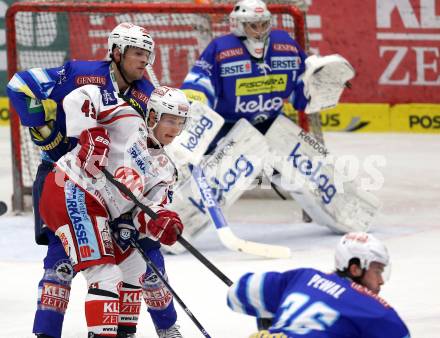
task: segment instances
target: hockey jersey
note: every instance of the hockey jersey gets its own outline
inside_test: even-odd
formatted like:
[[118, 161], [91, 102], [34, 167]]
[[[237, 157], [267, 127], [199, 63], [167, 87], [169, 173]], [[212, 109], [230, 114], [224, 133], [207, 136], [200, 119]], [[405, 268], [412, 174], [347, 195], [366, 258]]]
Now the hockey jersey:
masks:
[[381, 298], [362, 286], [334, 274], [327, 274], [314, 269], [304, 268], [288, 271], [283, 273], [275, 272], [270, 272], [259, 274], [248, 273], [241, 277], [229, 290], [227, 298], [228, 305], [235, 311], [262, 318], [273, 318], [272, 326], [268, 329], [270, 333], [281, 333], [276, 337], [329, 338], [410, 338], [409, 331], [394, 309]]
[[274, 119], [282, 110], [284, 102], [290, 100], [297, 110], [303, 110], [307, 104], [307, 100], [303, 92], [303, 83], [299, 78], [305, 70], [305, 63], [306, 55], [297, 43], [291, 38], [287, 32], [280, 30], [273, 30], [270, 34], [266, 53], [263, 61], [259, 62], [250, 55], [242, 41], [232, 33], [215, 39], [208, 45], [186, 77], [181, 87], [186, 93], [190, 99], [201, 101], [207, 104], [224, 117], [226, 122], [235, 122], [241, 118], [245, 118], [253, 124], [259, 123], [269, 119]]
[[[154, 208], [168, 203], [168, 197], [176, 178], [174, 165], [161, 147], [152, 147], [147, 138], [148, 132], [144, 118], [123, 100], [113, 92], [108, 92], [106, 88], [90, 85], [86, 85], [71, 92], [63, 101], [64, 110], [66, 114], [67, 136], [78, 138], [83, 130], [95, 127], [103, 127], [109, 132], [110, 144], [107, 169], [115, 179], [127, 186], [140, 202]], [[89, 193], [106, 208], [112, 219], [116, 218], [129, 211], [135, 206], [133, 201], [110, 182], [102, 175], [99, 179], [91, 178], [77, 163], [77, 154], [81, 148], [79, 144], [74, 149], [62, 157], [56, 162], [57, 168], [66, 174], [69, 179]]]
[[[65, 135], [65, 113], [61, 104], [65, 96], [76, 88], [89, 84], [96, 85], [102, 87], [104, 97], [119, 91], [113, 72], [110, 67], [111, 61], [70, 61], [59, 67], [46, 69], [36, 68], [16, 73], [9, 82], [7, 86], [7, 92], [12, 104], [19, 115], [22, 126], [33, 127], [45, 125], [47, 121], [54, 120], [55, 128]], [[134, 81], [132, 86], [126, 91], [125, 96], [136, 101], [141, 107], [145, 108], [149, 97], [155, 87], [145, 78], [138, 81]], [[72, 140], [74, 146], [77, 140]]]

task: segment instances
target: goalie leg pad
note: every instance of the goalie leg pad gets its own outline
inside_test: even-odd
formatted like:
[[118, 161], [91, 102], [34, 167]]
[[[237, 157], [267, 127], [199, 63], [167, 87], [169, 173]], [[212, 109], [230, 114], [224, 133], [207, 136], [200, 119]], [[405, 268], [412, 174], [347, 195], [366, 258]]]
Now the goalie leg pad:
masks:
[[282, 174], [276, 183], [286, 190], [290, 191], [293, 196], [318, 224], [324, 225], [336, 232], [367, 231], [380, 206], [379, 202], [375, 196], [368, 192], [361, 189], [356, 181], [352, 182], [347, 182], [341, 173], [337, 171], [333, 164], [326, 160], [329, 151], [312, 136], [305, 132], [286, 117], [280, 115], [271, 127], [266, 135], [267, 140], [273, 151], [272, 163], [275, 169]]
[[[223, 208], [229, 208], [247, 189], [251, 189], [255, 184], [255, 180], [262, 170], [264, 165], [263, 159], [268, 156], [270, 151], [263, 135], [244, 119], [240, 119], [227, 135], [221, 140], [213, 153], [205, 158], [201, 163], [206, 179], [218, 202]], [[209, 217], [198, 187], [192, 177], [187, 177], [185, 181], [177, 186], [174, 193], [174, 200], [170, 208], [179, 214], [185, 226], [184, 234], [186, 238], [193, 237], [210, 223]]]

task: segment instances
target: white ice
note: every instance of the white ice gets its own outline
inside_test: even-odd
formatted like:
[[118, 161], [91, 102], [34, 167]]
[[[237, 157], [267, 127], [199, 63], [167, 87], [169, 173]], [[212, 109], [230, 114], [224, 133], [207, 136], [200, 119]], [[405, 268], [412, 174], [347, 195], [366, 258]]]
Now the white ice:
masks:
[[[390, 281], [383, 287], [382, 296], [394, 306], [406, 322], [414, 338], [434, 338], [440, 336], [440, 155], [440, 137], [436, 135], [327, 133], [325, 137], [329, 148], [335, 155], [355, 155], [361, 162], [371, 155], [382, 155], [386, 160], [386, 166], [379, 168], [384, 178], [384, 186], [376, 192], [383, 204], [383, 209], [375, 224], [373, 231], [376, 236], [385, 241], [392, 257], [392, 272]], [[228, 218], [235, 233], [245, 239], [289, 246], [293, 252], [292, 258], [287, 260], [268, 260], [226, 250], [219, 241], [213, 228], [208, 229], [192, 243], [232, 280], [249, 271], [284, 270], [300, 267], [314, 267], [327, 271], [333, 270], [333, 248], [339, 237], [319, 225], [300, 223], [297, 208], [292, 202], [275, 199], [267, 200], [240, 200], [228, 214]], [[42, 260], [45, 254], [45, 247], [33, 243], [33, 222], [30, 215], [16, 215], [9, 213], [0, 217], [0, 337], [17, 338], [33, 337], [32, 333], [33, 317], [36, 306], [37, 284], [42, 274]], [[217, 338], [231, 338], [246, 337], [255, 331], [254, 319], [231, 311], [226, 305], [226, 285], [188, 253], [180, 256], [166, 256], [167, 271], [173, 287], [211, 336]], [[63, 337], [86, 337], [86, 326], [83, 311], [83, 302], [86, 291], [83, 277], [79, 274], [73, 281], [71, 300], [65, 318]], [[9, 134], [9, 128], [3, 127], [0, 131], [0, 199], [10, 204], [12, 188]], [[203, 336], [176, 303], [182, 333], [185, 337], [194, 338]], [[155, 337], [151, 321], [143, 307], [137, 337]]]

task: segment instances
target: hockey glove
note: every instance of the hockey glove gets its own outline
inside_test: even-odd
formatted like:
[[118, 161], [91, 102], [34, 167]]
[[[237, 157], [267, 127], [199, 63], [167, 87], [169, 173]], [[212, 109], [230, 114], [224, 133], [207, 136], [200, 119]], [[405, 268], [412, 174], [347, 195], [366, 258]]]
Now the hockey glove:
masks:
[[162, 244], [169, 245], [173, 245], [177, 240], [177, 236], [182, 233], [184, 226], [181, 221], [177, 213], [165, 209], [157, 211], [158, 217], [156, 220], [150, 219], [147, 224], [147, 228], [150, 234], [160, 241]]
[[80, 135], [79, 142], [81, 148], [77, 156], [79, 160], [81, 168], [85, 169], [86, 172], [92, 176], [96, 176], [103, 167], [107, 166], [110, 140], [107, 130], [101, 127], [95, 127], [83, 131]]
[[127, 213], [122, 215], [109, 223], [113, 233], [114, 238], [117, 244], [122, 250], [122, 251], [126, 251], [130, 246], [130, 241], [132, 238], [136, 241], [138, 240], [139, 234], [133, 223], [131, 213]]

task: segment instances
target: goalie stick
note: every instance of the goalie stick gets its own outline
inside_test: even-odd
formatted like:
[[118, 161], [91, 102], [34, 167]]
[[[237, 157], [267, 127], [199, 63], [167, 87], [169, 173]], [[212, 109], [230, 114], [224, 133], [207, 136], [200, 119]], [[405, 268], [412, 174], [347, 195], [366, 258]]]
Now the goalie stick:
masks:
[[199, 189], [204, 204], [212, 221], [216, 228], [218, 236], [223, 244], [229, 249], [234, 251], [243, 252], [259, 256], [270, 258], [288, 258], [291, 256], [291, 252], [289, 248], [283, 246], [273, 245], [249, 241], [239, 238], [233, 233], [228, 224], [221, 209], [218, 204], [210, 187], [207, 182], [202, 169], [200, 166], [189, 165], [191, 171], [194, 179]]

